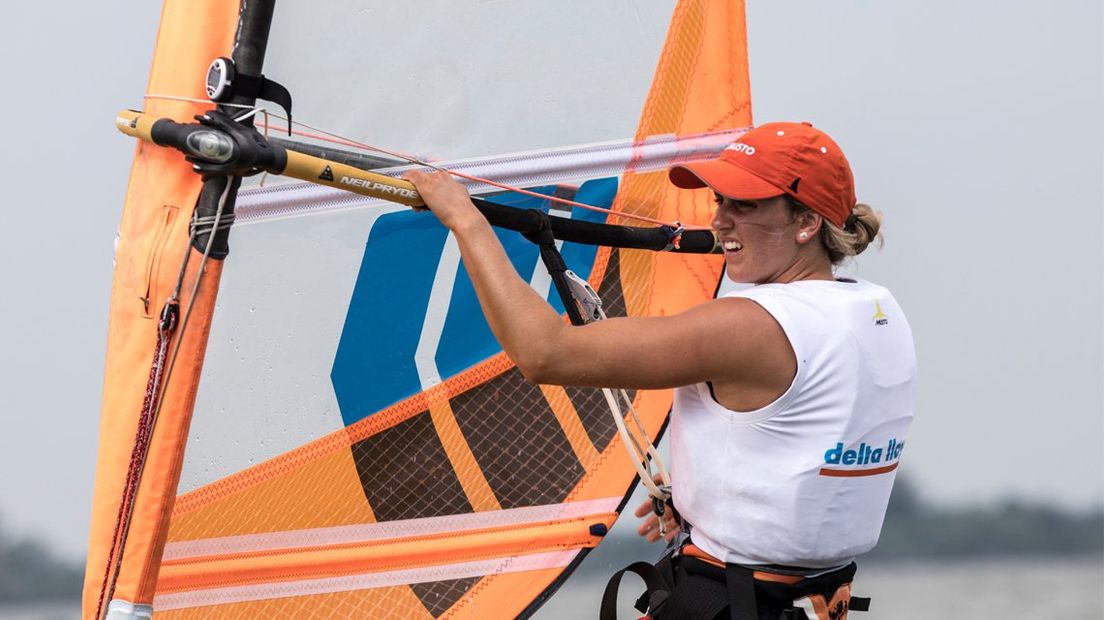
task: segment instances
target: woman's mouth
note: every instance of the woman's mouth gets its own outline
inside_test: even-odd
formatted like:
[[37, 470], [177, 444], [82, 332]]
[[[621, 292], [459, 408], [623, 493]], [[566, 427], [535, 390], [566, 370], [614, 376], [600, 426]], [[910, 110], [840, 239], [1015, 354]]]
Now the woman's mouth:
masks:
[[739, 241], [731, 240], [722, 240], [721, 244], [723, 249], [727, 253], [732, 252], [736, 252], [742, 249], [743, 245]]

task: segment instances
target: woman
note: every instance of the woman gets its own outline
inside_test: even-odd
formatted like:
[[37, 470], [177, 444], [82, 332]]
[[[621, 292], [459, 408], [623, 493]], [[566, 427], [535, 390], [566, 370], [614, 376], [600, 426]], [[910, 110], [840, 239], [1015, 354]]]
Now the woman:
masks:
[[[726, 273], [733, 281], [757, 285], [702, 304], [676, 316], [617, 318], [577, 327], [568, 325], [517, 275], [487, 222], [472, 204], [464, 188], [444, 174], [407, 173], [432, 211], [455, 235], [489, 324], [502, 346], [526, 378], [535, 383], [634, 388], [676, 388], [671, 422], [672, 500], [692, 540], [681, 547], [672, 596], [651, 601], [657, 616], [711, 617], [728, 606], [732, 617], [778, 618], [798, 597], [809, 595], [818, 611], [846, 614], [854, 558], [875, 546], [913, 410], [916, 371], [911, 332], [900, 308], [886, 289], [867, 282], [835, 278], [833, 266], [862, 251], [877, 235], [881, 218], [866, 205], [856, 204], [851, 167], [834, 140], [806, 123], [771, 123], [749, 131], [715, 159], [677, 165], [669, 171], [671, 182], [685, 189], [710, 188], [719, 204], [712, 224], [724, 250]], [[640, 529], [652, 541], [659, 538], [654, 515]]]

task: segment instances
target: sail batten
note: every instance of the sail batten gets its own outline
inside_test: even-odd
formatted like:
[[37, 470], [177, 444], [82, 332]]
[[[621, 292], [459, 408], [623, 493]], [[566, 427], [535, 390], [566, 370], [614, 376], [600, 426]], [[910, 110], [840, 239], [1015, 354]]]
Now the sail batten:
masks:
[[427, 567], [363, 573], [340, 577], [217, 588], [160, 594], [154, 600], [154, 608], [163, 611], [302, 596], [331, 594], [341, 592], [373, 589], [483, 577], [493, 575], [530, 572], [536, 570], [561, 569], [569, 565], [578, 555], [578, 551], [551, 551], [539, 553], [529, 553], [508, 558], [432, 565]]
[[622, 497], [607, 498], [486, 512], [453, 515], [442, 517], [413, 519], [335, 527], [285, 531], [270, 533], [174, 542], [167, 545], [161, 560], [166, 561], [182, 560], [204, 556], [299, 548], [304, 547], [358, 543], [406, 537], [423, 536], [452, 532], [457, 533], [500, 527], [575, 518], [614, 512]]
[[[581, 180], [618, 175], [628, 168], [640, 173], [664, 170], [678, 162], [715, 156], [748, 129], [743, 127], [691, 136], [652, 136], [640, 141], [626, 140], [452, 161], [433, 162], [441, 168], [474, 177], [493, 179], [499, 184], [528, 187], [577, 182]], [[253, 187], [241, 191], [237, 211], [237, 223], [243, 225], [275, 219], [350, 208], [393, 208], [388, 201], [357, 196], [338, 189], [307, 183], [286, 183], [269, 187]], [[459, 181], [474, 195], [503, 191], [498, 187], [460, 177]], [[379, 173], [397, 177], [407, 170], [418, 169], [417, 165], [405, 165], [373, 169]]]

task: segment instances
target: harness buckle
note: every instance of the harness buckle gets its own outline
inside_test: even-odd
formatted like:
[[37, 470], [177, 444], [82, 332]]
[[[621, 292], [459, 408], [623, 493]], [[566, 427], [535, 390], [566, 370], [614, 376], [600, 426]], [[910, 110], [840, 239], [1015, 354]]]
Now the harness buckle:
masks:
[[585, 319], [589, 322], [601, 319], [602, 300], [587, 281], [568, 269], [564, 273], [571, 295], [578, 304]]

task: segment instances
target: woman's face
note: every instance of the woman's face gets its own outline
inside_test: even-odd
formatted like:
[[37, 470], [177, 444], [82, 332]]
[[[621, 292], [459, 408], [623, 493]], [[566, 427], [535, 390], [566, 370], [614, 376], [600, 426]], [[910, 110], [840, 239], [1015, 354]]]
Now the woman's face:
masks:
[[715, 194], [717, 208], [712, 221], [712, 225], [723, 247], [728, 277], [735, 282], [754, 283], [759, 284], [780, 281], [788, 281], [787, 272], [792, 271], [797, 262], [800, 246], [797, 241], [801, 223], [793, 217], [784, 196], [757, 200], [738, 200]]

